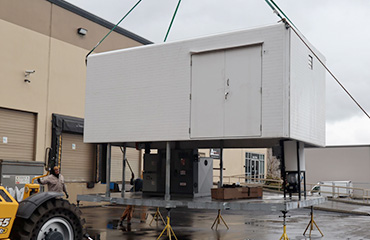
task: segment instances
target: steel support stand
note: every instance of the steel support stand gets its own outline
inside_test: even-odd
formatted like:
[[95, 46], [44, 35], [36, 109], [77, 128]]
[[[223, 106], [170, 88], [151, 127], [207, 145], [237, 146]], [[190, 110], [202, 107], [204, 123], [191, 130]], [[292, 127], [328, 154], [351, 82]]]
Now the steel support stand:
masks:
[[165, 231], [167, 231], [167, 237], [171, 240], [171, 236], [173, 235], [176, 240], [178, 240], [170, 224], [170, 217], [167, 216], [167, 223], [165, 227], [157, 239], [158, 240], [161, 238]]
[[221, 221], [219, 220], [223, 220], [222, 221], [227, 228], [228, 230], [229, 228], [225, 221], [221, 215], [221, 211], [219, 208], [218, 213], [218, 214], [211, 228], [212, 230], [214, 226], [216, 223], [216, 231], [218, 227], [218, 225], [219, 225]]
[[289, 239], [286, 232], [286, 216], [287, 218], [286, 214], [289, 212], [287, 211], [282, 211], [283, 215], [284, 216], [280, 216], [278, 217], [283, 217], [283, 233], [280, 239], [278, 240], [289, 240]]
[[311, 206], [311, 211], [310, 216], [311, 214], [311, 219], [304, 232], [303, 235], [305, 235], [309, 227], [310, 227], [309, 237], [311, 237], [311, 231], [312, 231], [314, 227], [313, 225], [315, 225], [317, 229], [320, 233], [323, 236], [321, 237], [325, 236], [323, 234], [316, 223], [313, 218], [313, 206]]
[[159, 210], [159, 208], [158, 206], [156, 212], [151, 221], [149, 224], [150, 227], [152, 223], [154, 219], [155, 219], [158, 224], [159, 217], [161, 219], [164, 225], [166, 225], [166, 222], [164, 220], [162, 215]]

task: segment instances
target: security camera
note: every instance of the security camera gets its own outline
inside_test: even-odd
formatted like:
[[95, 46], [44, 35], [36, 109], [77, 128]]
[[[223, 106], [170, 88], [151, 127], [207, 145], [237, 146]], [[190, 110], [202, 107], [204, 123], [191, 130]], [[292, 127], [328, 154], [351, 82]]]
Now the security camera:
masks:
[[28, 77], [30, 74], [35, 73], [35, 70], [25, 70], [25, 77]]

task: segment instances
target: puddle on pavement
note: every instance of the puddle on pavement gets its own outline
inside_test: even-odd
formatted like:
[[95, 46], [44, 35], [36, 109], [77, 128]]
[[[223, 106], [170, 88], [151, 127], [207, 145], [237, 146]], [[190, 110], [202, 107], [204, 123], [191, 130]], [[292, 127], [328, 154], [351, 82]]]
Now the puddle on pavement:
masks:
[[[211, 230], [211, 226], [217, 216], [217, 212], [213, 211], [202, 211], [178, 209], [176, 210], [171, 210], [171, 224], [178, 239], [185, 240], [221, 240], [232, 239], [255, 240], [264, 240], [279, 239], [282, 233], [283, 218], [279, 218], [279, 213], [264, 215], [257, 215], [246, 212], [239, 212], [223, 211], [223, 217], [230, 228], [228, 231], [223, 224], [218, 226], [218, 230]], [[95, 240], [142, 240], [157, 239], [165, 226], [163, 223], [153, 221], [150, 227], [149, 224], [156, 210], [150, 209], [146, 222], [142, 223], [139, 216], [133, 217], [130, 227], [125, 220], [121, 231], [118, 227], [118, 221], [125, 207], [121, 207], [98, 208], [82, 209], [83, 216], [86, 220], [87, 233]], [[324, 239], [328, 239], [363, 240], [370, 239], [370, 234], [367, 230], [368, 222], [368, 217], [324, 212], [320, 211], [316, 211], [315, 220], [325, 235]], [[309, 210], [303, 209], [289, 213], [293, 216], [287, 219], [287, 230], [289, 239], [296, 240], [322, 239], [319, 233], [314, 230], [312, 238], [301, 236], [309, 221]], [[163, 217], [167, 217], [167, 210], [161, 210]]]

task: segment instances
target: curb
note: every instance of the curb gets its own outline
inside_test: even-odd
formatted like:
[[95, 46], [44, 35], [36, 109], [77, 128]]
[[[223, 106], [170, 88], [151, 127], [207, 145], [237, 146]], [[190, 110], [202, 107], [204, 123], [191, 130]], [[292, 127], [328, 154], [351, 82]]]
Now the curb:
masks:
[[331, 212], [343, 213], [357, 215], [366, 216], [370, 216], [370, 213], [357, 211], [353, 211], [338, 209], [329, 208], [321, 207], [316, 207], [315, 205], [314, 210], [326, 211]]
[[370, 203], [366, 203], [353, 201], [348, 200], [334, 199], [330, 199], [327, 201], [339, 202], [349, 204], [351, 204], [365, 206], [370, 206]]

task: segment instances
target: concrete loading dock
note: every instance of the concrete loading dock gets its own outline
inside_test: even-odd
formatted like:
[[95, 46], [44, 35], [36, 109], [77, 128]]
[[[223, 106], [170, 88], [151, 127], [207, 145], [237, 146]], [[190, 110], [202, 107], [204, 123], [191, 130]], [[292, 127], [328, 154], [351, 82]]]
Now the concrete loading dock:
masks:
[[[165, 152], [165, 185], [164, 198], [128, 198], [123, 191], [120, 198], [112, 198], [108, 183], [106, 196], [77, 196], [80, 201], [104, 201], [128, 204], [173, 208], [179, 206], [185, 206], [190, 208], [256, 210], [281, 211], [285, 214], [288, 210], [315, 205], [325, 200], [321, 197], [301, 198], [301, 175], [305, 171], [303, 153], [305, 144], [310, 145], [323, 146], [325, 141], [325, 69], [316, 61], [310, 50], [286, 24], [281, 23], [277, 25], [185, 41], [152, 45], [93, 55], [88, 57], [84, 138], [85, 143], [107, 144], [107, 181], [109, 184], [110, 165], [110, 149], [112, 145], [145, 149], [146, 154], [150, 154], [151, 148]], [[196, 150], [200, 148], [221, 148], [221, 158], [220, 165], [222, 186], [222, 148], [275, 147], [282, 161], [283, 178], [289, 172], [296, 178], [299, 191], [297, 200], [273, 199], [256, 201], [237, 201], [233, 202], [211, 201], [209, 199], [173, 200], [170, 189], [171, 185], [170, 173], [173, 162], [170, 155], [174, 151]]]

